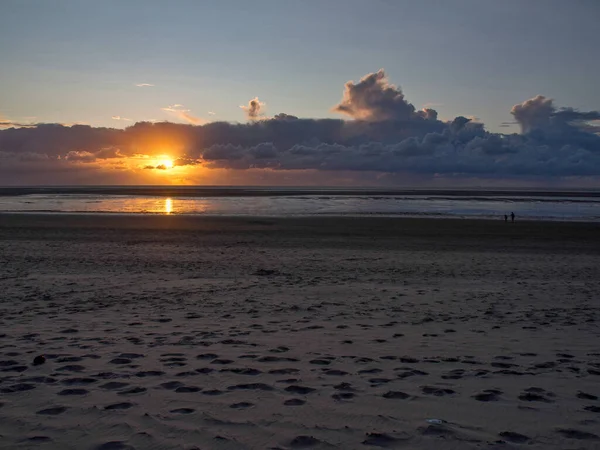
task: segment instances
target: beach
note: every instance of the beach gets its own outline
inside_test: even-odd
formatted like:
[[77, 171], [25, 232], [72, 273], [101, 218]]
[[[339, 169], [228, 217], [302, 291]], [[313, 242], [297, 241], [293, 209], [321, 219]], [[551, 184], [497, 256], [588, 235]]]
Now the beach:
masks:
[[[314, 448], [498, 449], [526, 447], [533, 449], [589, 449], [600, 447], [600, 225], [578, 223], [364, 217], [314, 217], [294, 218], [95, 214], [0, 214], [0, 449], [281, 449]], [[44, 356], [44, 363], [33, 365], [35, 356]]]

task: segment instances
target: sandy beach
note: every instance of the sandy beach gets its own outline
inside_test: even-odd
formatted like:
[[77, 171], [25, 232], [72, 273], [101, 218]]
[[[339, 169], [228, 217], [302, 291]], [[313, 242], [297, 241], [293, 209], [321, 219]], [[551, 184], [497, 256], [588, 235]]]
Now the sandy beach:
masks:
[[[303, 448], [508, 449], [591, 449], [600, 447], [600, 228], [597, 224], [372, 218], [224, 218], [165, 216], [1, 214], [0, 227], [0, 449], [292, 449]], [[43, 364], [33, 365], [36, 356], [44, 356]]]

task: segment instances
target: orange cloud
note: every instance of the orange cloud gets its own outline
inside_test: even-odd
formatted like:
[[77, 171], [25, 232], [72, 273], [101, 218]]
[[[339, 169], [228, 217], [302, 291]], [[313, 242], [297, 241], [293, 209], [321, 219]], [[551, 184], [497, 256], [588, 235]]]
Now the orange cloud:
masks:
[[185, 122], [195, 125], [202, 125], [207, 123], [208, 121], [204, 119], [191, 115], [189, 109], [182, 109], [183, 105], [179, 104], [175, 104], [167, 107], [161, 108], [163, 111], [167, 112]]

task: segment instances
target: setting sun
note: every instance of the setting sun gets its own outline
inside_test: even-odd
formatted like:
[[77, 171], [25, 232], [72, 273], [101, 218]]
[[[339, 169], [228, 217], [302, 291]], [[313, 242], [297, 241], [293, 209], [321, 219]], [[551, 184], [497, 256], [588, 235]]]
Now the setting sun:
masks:
[[174, 167], [174, 164], [173, 160], [169, 159], [163, 159], [160, 164], [164, 166], [165, 168], [170, 169]]

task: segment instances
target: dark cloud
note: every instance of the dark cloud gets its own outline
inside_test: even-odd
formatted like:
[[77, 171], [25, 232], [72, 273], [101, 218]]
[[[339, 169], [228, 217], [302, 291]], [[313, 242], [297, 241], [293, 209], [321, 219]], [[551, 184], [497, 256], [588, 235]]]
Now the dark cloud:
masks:
[[89, 152], [85, 151], [69, 151], [66, 156], [65, 159], [69, 161], [87, 163], [91, 163], [96, 161], [96, 157], [94, 153]]
[[275, 120], [296, 120], [299, 118], [296, 116], [283, 113], [279, 113], [272, 118]]
[[173, 165], [174, 167], [183, 166], [195, 166], [201, 164], [201, 160], [185, 157], [182, 157], [178, 158], [173, 161]]
[[[592, 177], [600, 176], [600, 138], [598, 130], [599, 111], [581, 112], [571, 108], [556, 108], [552, 99], [539, 96], [514, 106], [512, 111], [515, 121], [503, 125], [521, 125], [522, 134], [489, 133], [482, 124], [461, 115], [447, 122], [439, 120], [434, 109], [418, 111], [405, 98], [401, 90], [389, 84], [383, 71], [367, 75], [359, 83], [347, 82], [342, 102], [334, 108], [356, 120], [307, 119], [281, 113], [272, 118], [239, 123], [215, 122], [202, 125], [139, 122], [125, 129], [98, 128], [82, 125], [39, 124], [31, 128], [15, 128], [0, 130], [0, 176], [26, 180], [27, 168], [39, 175], [45, 167], [50, 176], [60, 177], [77, 169], [83, 171], [102, 164], [114, 166], [123, 158], [139, 155], [157, 156], [167, 154], [173, 158], [173, 166], [198, 166], [227, 170], [231, 180], [238, 179], [243, 169], [255, 180], [260, 169], [269, 169], [269, 181], [277, 172], [283, 179], [298, 180], [297, 175], [285, 175], [294, 171], [304, 171], [315, 179], [328, 179], [315, 173], [340, 174], [331, 180], [347, 179], [354, 173], [357, 180], [364, 180], [364, 174], [388, 174], [393, 179], [442, 176], [471, 178]], [[255, 98], [245, 109], [250, 118], [262, 117], [261, 103]], [[164, 164], [144, 166], [149, 177], [151, 170], [167, 170]], [[68, 180], [78, 180], [74, 174]]]

